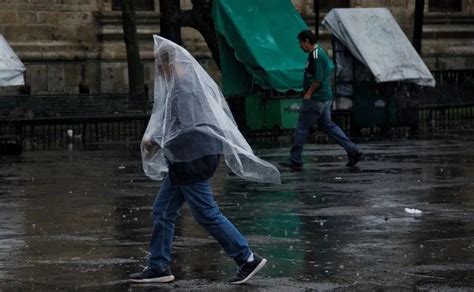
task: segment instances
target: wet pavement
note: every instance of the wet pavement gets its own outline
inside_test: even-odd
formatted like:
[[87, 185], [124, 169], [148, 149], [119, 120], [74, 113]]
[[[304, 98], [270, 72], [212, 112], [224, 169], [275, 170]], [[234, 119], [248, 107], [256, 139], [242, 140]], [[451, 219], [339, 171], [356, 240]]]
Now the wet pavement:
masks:
[[[184, 208], [178, 220], [174, 246], [172, 268], [177, 280], [171, 284], [128, 284], [127, 275], [143, 268], [146, 260], [151, 224], [151, 206], [160, 184], [143, 176], [137, 145], [97, 145], [71, 151], [49, 151], [27, 152], [20, 157], [1, 157], [0, 165], [0, 291], [12, 289], [126, 291], [185, 290], [218, 291], [282, 291], [411, 290], [474, 291], [474, 141], [437, 139], [367, 142], [360, 145], [366, 154], [359, 166], [351, 169], [344, 166], [346, 157], [337, 145], [309, 145], [305, 151], [306, 166], [302, 172], [282, 171], [282, 185], [257, 184], [230, 176], [223, 164], [212, 181], [216, 198], [223, 212], [248, 239], [253, 250], [266, 257], [270, 263], [247, 285], [235, 287], [225, 283], [236, 271], [234, 263], [192, 218], [188, 208]], [[274, 164], [287, 158], [288, 147], [263, 147], [256, 152]], [[421, 215], [406, 213], [404, 208], [415, 208], [423, 211]]]

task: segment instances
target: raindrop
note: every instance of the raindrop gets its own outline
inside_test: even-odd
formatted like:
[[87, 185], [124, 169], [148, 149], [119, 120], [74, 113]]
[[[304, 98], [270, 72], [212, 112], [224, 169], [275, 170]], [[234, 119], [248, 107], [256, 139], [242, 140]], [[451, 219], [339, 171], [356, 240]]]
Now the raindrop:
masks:
[[422, 244], [419, 245], [420, 248], [424, 248], [424, 245]]

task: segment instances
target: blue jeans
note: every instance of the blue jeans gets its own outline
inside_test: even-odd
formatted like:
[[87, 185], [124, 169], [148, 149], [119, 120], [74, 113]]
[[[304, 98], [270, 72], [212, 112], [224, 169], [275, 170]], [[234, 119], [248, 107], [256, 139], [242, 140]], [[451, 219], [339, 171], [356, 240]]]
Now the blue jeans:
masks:
[[311, 127], [317, 122], [318, 124], [318, 129], [323, 131], [330, 137], [335, 140], [338, 144], [344, 148], [347, 153], [352, 153], [359, 150], [358, 148], [346, 135], [331, 119], [331, 109], [332, 101], [323, 102], [312, 100], [304, 100], [299, 115], [295, 131], [295, 139], [290, 154], [290, 162], [300, 165], [303, 164], [302, 154], [307, 135]]
[[187, 185], [172, 185], [167, 175], [161, 185], [160, 191], [155, 201], [153, 209], [153, 228], [150, 249], [151, 254], [149, 262], [149, 267], [154, 268], [162, 269], [170, 265], [171, 260], [170, 255], [175, 226], [175, 222], [181, 208], [185, 201], [187, 202], [195, 219], [202, 226], [215, 238], [226, 252], [230, 256], [240, 265], [244, 263], [250, 255], [251, 251], [246, 240], [236, 228], [220, 211], [214, 199], [209, 180]]

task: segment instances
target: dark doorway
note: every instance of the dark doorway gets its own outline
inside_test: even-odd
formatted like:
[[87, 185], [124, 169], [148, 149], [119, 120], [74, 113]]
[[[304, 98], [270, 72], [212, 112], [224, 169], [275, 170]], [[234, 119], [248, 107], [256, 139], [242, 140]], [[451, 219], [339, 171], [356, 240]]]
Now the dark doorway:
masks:
[[462, 11], [462, 0], [435, 0], [437, 1], [430, 0], [429, 3], [428, 8], [430, 12], [458, 12]]
[[[140, 11], [155, 11], [154, 2], [154, 0], [134, 0], [134, 4], [135, 10]], [[121, 10], [121, 0], [113, 0], [112, 3], [112, 10], [118, 11]]]
[[349, 8], [350, 6], [350, 0], [319, 0], [319, 5], [321, 13], [322, 12], [327, 12], [334, 8]]

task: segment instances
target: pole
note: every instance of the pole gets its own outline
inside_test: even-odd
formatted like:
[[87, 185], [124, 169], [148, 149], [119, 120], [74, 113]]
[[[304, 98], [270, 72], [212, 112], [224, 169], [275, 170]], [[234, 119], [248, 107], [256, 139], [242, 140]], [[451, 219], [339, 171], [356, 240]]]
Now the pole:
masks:
[[319, 15], [320, 13], [319, 0], [314, 0], [313, 4], [313, 8], [315, 16], [315, 32], [316, 38], [319, 42]]
[[161, 14], [160, 21], [160, 34], [161, 36], [170, 40], [178, 44], [181, 44], [181, 28], [179, 23], [178, 16], [180, 12], [180, 0], [160, 0], [160, 10]]
[[415, 11], [413, 39], [413, 45], [416, 50], [419, 54], [421, 54], [422, 44], [423, 24], [424, 8], [424, 0], [416, 0], [415, 5]]

